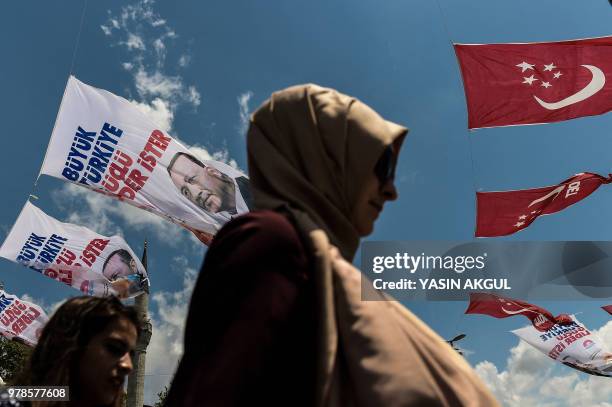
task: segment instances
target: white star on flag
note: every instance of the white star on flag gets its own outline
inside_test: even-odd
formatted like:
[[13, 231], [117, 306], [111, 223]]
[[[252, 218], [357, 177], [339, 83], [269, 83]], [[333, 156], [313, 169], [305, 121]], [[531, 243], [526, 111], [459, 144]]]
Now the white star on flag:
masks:
[[536, 65], [532, 64], [530, 64], [524, 61], [522, 63], [515, 65], [523, 70], [521, 71], [524, 72], [529, 69], [534, 69], [532, 68]]
[[519, 216], [519, 218], [517, 219], [522, 220], [526, 219], [526, 215], [522, 214], [524, 215]]
[[557, 67], [553, 64], [555, 63], [552, 63], [548, 65], [544, 65], [544, 71], [551, 71]]
[[558, 79], [561, 75], [562, 77], [562, 73], [560, 71], [555, 73], [553, 74], [555, 75], [553, 75], [555, 79]]
[[518, 222], [513, 226], [518, 227], [519, 227], [525, 224], [525, 222]]
[[542, 82], [541, 86], [546, 87], [544, 88], [548, 88], [552, 86], [549, 82]]
[[535, 78], [534, 75], [529, 76], [531, 77], [524, 77], [524, 81], [521, 83], [525, 83], [531, 85], [532, 85], [533, 82], [539, 80]]

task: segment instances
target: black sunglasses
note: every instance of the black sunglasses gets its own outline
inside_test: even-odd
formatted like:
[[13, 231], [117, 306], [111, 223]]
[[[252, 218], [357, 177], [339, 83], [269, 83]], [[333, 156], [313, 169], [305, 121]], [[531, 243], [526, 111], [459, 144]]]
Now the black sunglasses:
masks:
[[374, 169], [375, 174], [379, 181], [381, 186], [394, 179], [395, 175], [396, 161], [396, 156], [393, 149], [392, 145], [388, 145], [384, 150], [381, 156], [377, 162]]

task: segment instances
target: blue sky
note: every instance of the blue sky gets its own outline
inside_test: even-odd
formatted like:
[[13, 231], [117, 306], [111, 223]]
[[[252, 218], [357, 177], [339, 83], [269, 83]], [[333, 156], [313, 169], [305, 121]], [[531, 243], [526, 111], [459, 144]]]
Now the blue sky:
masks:
[[[553, 0], [500, 2], [477, 0], [463, 2], [346, 0], [297, 2], [284, 0], [219, 2], [89, 1], [72, 71], [80, 80], [137, 102], [176, 137], [204, 153], [246, 169], [245, 117], [274, 91], [298, 83], [314, 82], [360, 98], [386, 117], [411, 128], [399, 161], [397, 184], [401, 198], [387, 207], [369, 240], [473, 240], [476, 190], [524, 189], [555, 184], [580, 171], [609, 174], [612, 143], [612, 114], [546, 125], [486, 129], [468, 133], [464, 92], [451, 42], [474, 43], [550, 41], [610, 35], [611, 6], [607, 1], [558, 2]], [[80, 223], [104, 234], [121, 233], [136, 252], [141, 252], [145, 236], [150, 241], [149, 267], [152, 284], [152, 307], [155, 331], [147, 372], [146, 400], [153, 401], [155, 394], [169, 379], [180, 351], [180, 331], [191, 287], [205, 251], [188, 233], [163, 221], [46, 176], [34, 187], [73, 59], [84, 1], [42, 2], [27, 0], [2, 4], [0, 47], [4, 56], [0, 71], [0, 108], [6, 144], [0, 151], [0, 182], [5, 192], [1, 205], [0, 234], [5, 237], [30, 193], [40, 197], [34, 204], [60, 220]], [[500, 320], [477, 315], [464, 316], [465, 303], [452, 303], [416, 303], [407, 305], [445, 338], [464, 331], [468, 336], [459, 344], [473, 351], [469, 357], [507, 404], [571, 405], [571, 397], [552, 394], [545, 389], [552, 382], [579, 394], [584, 405], [612, 403], [612, 393], [592, 390], [610, 384], [555, 365], [522, 345], [508, 331], [524, 325], [519, 318]], [[538, 219], [531, 227], [505, 240], [612, 240], [612, 188], [604, 185], [590, 197], [560, 213]], [[77, 292], [2, 259], [0, 277], [9, 292], [32, 297], [48, 308]], [[554, 312], [581, 312], [579, 319], [594, 330], [603, 327], [610, 317], [597, 307], [612, 300], [538, 303]], [[612, 323], [602, 330], [612, 343]]]

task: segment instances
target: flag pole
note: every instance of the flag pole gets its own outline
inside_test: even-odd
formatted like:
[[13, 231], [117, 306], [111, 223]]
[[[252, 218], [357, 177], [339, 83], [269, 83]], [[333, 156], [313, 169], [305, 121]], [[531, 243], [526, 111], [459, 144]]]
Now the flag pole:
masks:
[[[133, 361], [133, 369], [128, 377], [127, 398], [127, 407], [142, 407], [144, 403], [144, 384], [145, 372], [146, 350], [152, 335], [152, 325], [148, 316], [148, 308], [149, 296], [148, 292], [144, 292], [135, 298], [135, 307], [142, 321], [142, 326], [138, 341], [136, 345]], [[142, 259], [142, 263], [148, 275], [147, 264], [147, 242], [145, 238]]]

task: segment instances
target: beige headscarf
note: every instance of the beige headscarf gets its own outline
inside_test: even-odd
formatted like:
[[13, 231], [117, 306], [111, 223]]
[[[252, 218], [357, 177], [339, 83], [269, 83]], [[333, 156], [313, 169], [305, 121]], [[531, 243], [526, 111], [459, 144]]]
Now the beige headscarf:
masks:
[[385, 147], [393, 143], [399, 146], [407, 132], [406, 128], [385, 120], [362, 102], [333, 90], [313, 85], [300, 85], [277, 92], [252, 115], [247, 141], [250, 182], [256, 209], [282, 210], [291, 215], [312, 251], [316, 289], [318, 333], [317, 356], [316, 405], [321, 407], [376, 406], [390, 407], [412, 405], [455, 406], [459, 405], [492, 406], [498, 405], [466, 362], [436, 334], [415, 316], [395, 301], [377, 292], [369, 293], [369, 298], [380, 294], [380, 301], [361, 301], [361, 273], [344, 259], [352, 260], [359, 243], [359, 237], [349, 218], [365, 177], [372, 172]]
[[306, 234], [315, 229], [323, 229], [345, 258], [352, 259], [359, 243], [359, 237], [350, 220], [350, 214], [361, 185], [367, 174], [371, 173], [385, 147], [406, 134], [406, 128], [384, 120], [375, 112], [360, 101], [332, 90], [314, 85], [301, 85], [277, 92], [254, 113], [248, 135], [248, 154], [250, 183], [253, 191], [254, 206], [259, 209], [278, 209], [282, 207], [293, 215], [301, 230]]

